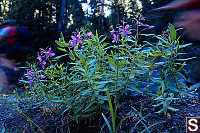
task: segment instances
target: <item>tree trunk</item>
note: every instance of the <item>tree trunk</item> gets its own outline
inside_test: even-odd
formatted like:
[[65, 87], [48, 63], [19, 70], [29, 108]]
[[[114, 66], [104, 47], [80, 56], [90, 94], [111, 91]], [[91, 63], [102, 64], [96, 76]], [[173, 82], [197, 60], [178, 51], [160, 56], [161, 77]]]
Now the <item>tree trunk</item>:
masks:
[[58, 25], [58, 32], [61, 32], [62, 30], [63, 25], [64, 13], [66, 6], [66, 0], [62, 0], [61, 7], [60, 17]]

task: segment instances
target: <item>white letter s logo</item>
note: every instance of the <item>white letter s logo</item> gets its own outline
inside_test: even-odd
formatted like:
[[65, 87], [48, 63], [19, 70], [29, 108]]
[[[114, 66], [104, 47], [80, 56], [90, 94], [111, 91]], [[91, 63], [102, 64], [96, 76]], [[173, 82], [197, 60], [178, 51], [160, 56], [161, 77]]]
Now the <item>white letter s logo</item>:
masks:
[[198, 130], [198, 124], [197, 126], [198, 120], [196, 119], [190, 119], [188, 122], [188, 124], [189, 128], [188, 126], [189, 131], [194, 132]]

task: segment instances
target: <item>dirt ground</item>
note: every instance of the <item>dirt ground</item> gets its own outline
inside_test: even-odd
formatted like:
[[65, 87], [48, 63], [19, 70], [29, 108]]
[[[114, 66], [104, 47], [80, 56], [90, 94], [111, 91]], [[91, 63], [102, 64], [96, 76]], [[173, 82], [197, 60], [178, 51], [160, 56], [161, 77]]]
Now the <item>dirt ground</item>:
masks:
[[[121, 127], [118, 133], [130, 133], [131, 131], [134, 133], [141, 133], [145, 128], [140, 122], [134, 130], [130, 130], [136, 125], [134, 124], [138, 122], [134, 110], [131, 109], [131, 106], [139, 110], [142, 102], [144, 106], [144, 108], [141, 115], [145, 116], [146, 121], [142, 121], [148, 126], [150, 126], [156, 123], [160, 123], [149, 128], [150, 133], [185, 133], [186, 127], [185, 125], [186, 117], [200, 116], [200, 95], [192, 97], [183, 98], [172, 104], [172, 106], [179, 110], [176, 112], [170, 112], [166, 115], [154, 113], [159, 110], [152, 108], [152, 99], [146, 96], [140, 95], [134, 97], [130, 97], [124, 95], [122, 103], [118, 112], [118, 119], [123, 119], [128, 115], [133, 116], [123, 122]], [[92, 129], [90, 125], [81, 124], [80, 122], [80, 127], [75, 127], [63, 124], [68, 119], [60, 119], [59, 115], [53, 114], [47, 116], [43, 114], [42, 108], [38, 107], [33, 103], [33, 107], [26, 106], [27, 103], [18, 101], [15, 105], [17, 107], [33, 121], [38, 124], [45, 133], [63, 133], [67, 132], [67, 130], [73, 133], [77, 133], [94, 132], [94, 128], [96, 132], [100, 132], [100, 129], [92, 127]], [[5, 97], [1, 96], [0, 103], [0, 125], [4, 125], [7, 133], [30, 133], [39, 132], [35, 126], [29, 121], [18, 111], [14, 108], [9, 106], [9, 102], [5, 102]], [[7, 96], [10, 102], [16, 101], [15, 96]], [[104, 133], [108, 132], [105, 127]], [[69, 126], [69, 130], [65, 128]], [[197, 90], [196, 93], [200, 93]], [[101, 119], [100, 117], [96, 119]]]

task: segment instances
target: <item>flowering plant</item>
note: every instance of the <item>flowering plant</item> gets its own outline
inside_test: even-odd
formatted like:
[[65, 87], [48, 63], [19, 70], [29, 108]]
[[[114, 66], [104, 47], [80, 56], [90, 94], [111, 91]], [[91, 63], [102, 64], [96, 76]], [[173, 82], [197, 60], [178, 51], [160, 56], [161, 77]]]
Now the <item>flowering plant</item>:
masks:
[[[30, 89], [29, 94], [41, 101], [46, 101], [47, 99], [52, 102], [62, 104], [61, 114], [63, 114], [67, 111], [71, 111], [74, 120], [79, 120], [79, 118], [87, 118], [93, 115], [97, 115], [103, 111], [108, 110], [108, 98], [106, 94], [107, 90], [109, 90], [111, 101], [114, 101], [114, 108], [118, 108], [120, 97], [128, 92], [132, 95], [135, 95], [139, 93], [152, 94], [156, 95], [156, 91], [160, 91], [160, 86], [165, 85], [166, 81], [160, 82], [158, 83], [153, 75], [155, 69], [164, 66], [163, 70], [169, 71], [171, 67], [176, 67], [171, 65], [174, 62], [175, 56], [170, 56], [167, 54], [165, 49], [160, 48], [160, 46], [169, 48], [168, 53], [175, 55], [178, 49], [171, 49], [172, 44], [176, 43], [177, 44], [175, 36], [170, 34], [171, 40], [167, 42], [166, 38], [156, 36], [159, 41], [159, 43], [155, 46], [150, 43], [139, 44], [137, 38], [131, 33], [130, 25], [126, 25], [118, 30], [114, 29], [111, 32], [113, 39], [112, 43], [106, 43], [106, 36], [99, 36], [97, 30], [95, 34], [88, 32], [84, 29], [79, 32], [74, 32], [68, 44], [61, 33], [61, 41], [56, 41], [61, 51], [68, 52], [61, 56], [54, 57], [55, 55], [50, 48], [46, 51], [42, 49], [38, 55], [39, 64], [30, 65], [30, 70], [27, 71], [27, 76], [28, 82], [26, 82], [26, 87]], [[152, 57], [158, 57], [159, 55], [169, 60], [167, 61], [152, 61]], [[66, 55], [70, 57], [71, 60], [66, 63], [59, 63], [59, 59], [65, 57]], [[166, 96], [165, 91], [161, 93], [157, 94]], [[169, 30], [175, 32], [173, 28], [169, 26]], [[166, 71], [164, 77], [168, 77], [168, 73]], [[163, 41], [162, 45], [158, 46], [161, 40]], [[173, 72], [176, 68], [172, 68]], [[158, 75], [160, 76], [162, 81], [162, 75]], [[172, 34], [174, 33], [170, 32], [168, 33]], [[161, 69], [157, 70], [161, 72]], [[155, 85], [156, 82], [159, 85]], [[173, 43], [169, 42], [173, 41]]]

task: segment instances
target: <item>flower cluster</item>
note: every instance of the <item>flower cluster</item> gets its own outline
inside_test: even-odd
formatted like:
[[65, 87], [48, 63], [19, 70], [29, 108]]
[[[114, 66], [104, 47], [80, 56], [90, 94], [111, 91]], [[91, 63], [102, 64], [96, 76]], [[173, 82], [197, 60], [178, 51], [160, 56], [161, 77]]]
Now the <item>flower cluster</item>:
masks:
[[53, 52], [50, 47], [49, 50], [44, 52], [46, 58], [47, 60], [50, 56], [51, 57], [55, 56], [55, 52], [54, 54]]
[[133, 33], [129, 31], [131, 30], [129, 29], [130, 25], [126, 25], [125, 27], [119, 29], [119, 30], [121, 33], [121, 37], [128, 35], [131, 35]]
[[44, 61], [42, 57], [44, 53], [45, 55], [46, 60], [50, 58], [49, 57], [55, 56], [55, 52], [54, 54], [52, 50], [50, 49], [52, 48], [49, 48], [48, 51], [42, 51], [40, 54], [38, 51], [38, 57], [37, 58], [39, 61], [43, 69], [45, 69], [46, 61]]
[[112, 43], [118, 42], [119, 37], [120, 36], [116, 34], [114, 28], [111, 32], [111, 34], [112, 34], [114, 38], [112, 42], [114, 42]]
[[87, 32], [86, 35], [87, 40], [88, 39], [92, 38], [92, 32]]
[[47, 62], [43, 61], [42, 57], [38, 51], [38, 57], [37, 58], [40, 62], [41, 65], [44, 70], [46, 64], [46, 63]]
[[[75, 51], [78, 44], [82, 44], [83, 42], [82, 37], [81, 39], [82, 35], [81, 32], [76, 33], [78, 32], [73, 32], [74, 35], [71, 36], [71, 41], [70, 39], [71, 45], [72, 46], [74, 51]], [[85, 36], [87, 39], [91, 39], [92, 37], [92, 32], [87, 32], [85, 35]]]
[[[50, 48], [46, 51], [42, 49], [41, 48], [41, 52], [38, 52], [37, 60], [38, 59], [40, 63], [40, 64], [42, 67], [42, 69], [45, 69], [45, 65], [48, 63], [45, 61], [49, 60], [50, 57], [55, 56], [55, 52], [54, 54], [51, 48]], [[41, 75], [34, 71], [34, 72], [29, 69], [27, 69], [27, 73], [28, 83], [30, 84], [30, 88], [34, 87], [35, 82], [37, 79], [37, 81], [41, 79], [42, 77]]]
[[[121, 33], [121, 37], [123, 37], [127, 35], [131, 35], [133, 33], [131, 32], [130, 31], [129, 27], [131, 26], [127, 25], [125, 27], [121, 28], [119, 28], [119, 32]], [[113, 30], [109, 32], [113, 35], [113, 41], [111, 42], [115, 43], [118, 42], [119, 38], [119, 35], [115, 33], [117, 32], [113, 29]]]
[[35, 79], [40, 80], [41, 79], [41, 75], [39, 75], [35, 72], [33, 72], [29, 69], [27, 69], [27, 74], [28, 82], [30, 86], [30, 88], [34, 87], [34, 79], [37, 78]]
[[73, 32], [74, 34], [75, 35], [71, 36], [72, 40], [71, 39], [71, 44], [74, 49], [75, 52], [76, 48], [76, 47], [78, 43], [81, 44], [83, 43], [81, 39], [81, 35], [79, 31], [79, 33], [75, 32]]

